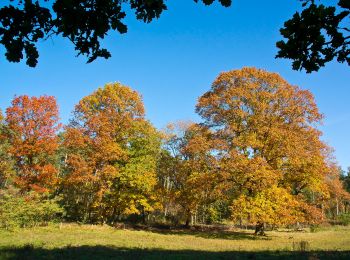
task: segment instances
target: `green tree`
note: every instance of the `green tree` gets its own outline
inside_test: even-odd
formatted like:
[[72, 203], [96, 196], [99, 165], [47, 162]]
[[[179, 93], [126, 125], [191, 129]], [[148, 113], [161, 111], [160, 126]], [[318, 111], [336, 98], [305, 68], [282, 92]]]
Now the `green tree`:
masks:
[[349, 192], [350, 192], [350, 166], [345, 174], [345, 172], [342, 172], [341, 176], [340, 177], [343, 183], [345, 189]]
[[0, 189], [5, 188], [6, 188], [11, 184], [13, 183], [15, 174], [14, 167], [14, 162], [13, 158], [10, 153], [10, 145], [7, 138], [8, 132], [9, 130], [6, 125], [1, 110], [0, 111]]
[[29, 193], [24, 196], [16, 189], [11, 187], [0, 191], [0, 228], [12, 229], [18, 227], [32, 227], [46, 224], [50, 222], [60, 221], [62, 219], [63, 209], [59, 205], [57, 199], [50, 198], [43, 196], [41, 196], [37, 193]]

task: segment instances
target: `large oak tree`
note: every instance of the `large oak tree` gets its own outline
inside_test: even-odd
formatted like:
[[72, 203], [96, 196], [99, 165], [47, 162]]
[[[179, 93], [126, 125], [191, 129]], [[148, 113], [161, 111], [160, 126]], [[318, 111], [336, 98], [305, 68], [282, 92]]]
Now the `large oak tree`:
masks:
[[[294, 223], [298, 221], [310, 222], [322, 219], [321, 205], [316, 198], [321, 201], [329, 196], [327, 190], [326, 179], [333, 171], [329, 158], [330, 152], [328, 147], [320, 140], [321, 132], [315, 128], [322, 118], [311, 93], [290, 84], [277, 74], [254, 68], [244, 68], [240, 70], [234, 70], [220, 74], [213, 84], [211, 89], [200, 98], [197, 107], [197, 112], [205, 120], [204, 126], [212, 130], [212, 138], [218, 143], [216, 155], [220, 162], [221, 182], [227, 183], [227, 192], [233, 197], [232, 216], [236, 219], [244, 220], [257, 224], [258, 232], [264, 223], [275, 224], [281, 224]], [[309, 193], [314, 195], [311, 199]]]

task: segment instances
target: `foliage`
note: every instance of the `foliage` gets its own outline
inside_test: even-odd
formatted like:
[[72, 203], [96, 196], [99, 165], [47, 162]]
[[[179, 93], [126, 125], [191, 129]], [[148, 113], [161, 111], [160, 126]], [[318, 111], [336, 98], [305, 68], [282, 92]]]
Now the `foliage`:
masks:
[[346, 174], [344, 173], [342, 173], [340, 177], [343, 183], [344, 189], [349, 192], [350, 192], [350, 168], [348, 168], [348, 170]]
[[58, 148], [58, 139], [56, 133], [60, 128], [58, 113], [58, 107], [54, 96], [29, 97], [24, 95], [15, 97], [11, 105], [6, 111], [6, 125], [8, 129], [6, 137], [10, 146], [9, 153], [12, 154], [15, 161], [16, 176], [15, 181], [16, 185], [23, 191], [27, 191], [34, 190], [38, 192], [46, 192], [55, 188], [58, 181], [57, 177], [58, 173], [56, 166], [56, 152]]
[[277, 226], [291, 224], [304, 221], [301, 208], [297, 200], [289, 193], [285, 189], [279, 188], [275, 186], [257, 193], [254, 197], [242, 195], [234, 201], [231, 207], [232, 215], [233, 219], [238, 220], [247, 220], [251, 223], [260, 223], [258, 222], [266, 223]]
[[[330, 152], [327, 146], [320, 141], [320, 132], [314, 128], [315, 124], [319, 123], [322, 117], [318, 110], [311, 93], [289, 84], [278, 75], [254, 68], [244, 68], [240, 70], [235, 70], [220, 74], [213, 84], [211, 89], [200, 98], [197, 107], [197, 111], [204, 120], [204, 126], [210, 128], [212, 134], [211, 139], [217, 143], [217, 157], [220, 163], [219, 167], [220, 181], [226, 194], [233, 200], [232, 213], [235, 219], [244, 218], [253, 223], [285, 224], [300, 221], [300, 213], [304, 213], [304, 220], [307, 216], [315, 218], [307, 221], [321, 220], [321, 206], [315, 199], [309, 200], [305, 194], [311, 191], [316, 194], [320, 200], [325, 199], [328, 195], [325, 178], [332, 170], [329, 162]], [[296, 210], [303, 205], [304, 210]]]
[[130, 88], [119, 83], [110, 83], [81, 99], [75, 107], [70, 123], [59, 133], [58, 108], [54, 97], [15, 97], [4, 118], [0, 112], [0, 217], [4, 226], [8, 228], [16, 226], [33, 226], [53, 220], [62, 213], [64, 220], [86, 223], [116, 225], [121, 221], [152, 223], [159, 222], [178, 225], [216, 224], [234, 220], [234, 224], [256, 225], [257, 232], [262, 234], [265, 224], [275, 227], [295, 225], [316, 225], [328, 220], [332, 223], [345, 223], [350, 207], [350, 194], [345, 190], [348, 179], [340, 170], [332, 156], [332, 150], [320, 140], [321, 132], [316, 129], [322, 118], [311, 93], [289, 84], [277, 74], [254, 68], [245, 68], [219, 74], [211, 89], [199, 98], [196, 110], [203, 120], [199, 123], [187, 122], [170, 123], [161, 133], [146, 119], [141, 96]]
[[[37, 65], [39, 54], [36, 46], [39, 41], [46, 40], [52, 36], [61, 36], [71, 41], [79, 55], [86, 55], [89, 63], [100, 57], [109, 58], [111, 55], [109, 51], [101, 46], [100, 41], [112, 30], [123, 34], [127, 32], [127, 27], [123, 20], [126, 16], [126, 9], [130, 8], [135, 13], [136, 19], [148, 23], [155, 19], [159, 18], [162, 13], [167, 7], [164, 0], [100, 0], [96, 1], [84, 0], [69, 1], [63, 0], [50, 1], [46, 0], [42, 4], [38, 1], [26, 0], [7, 0], [8, 5], [3, 6], [0, 10], [0, 42], [6, 49], [5, 55], [7, 60], [11, 62], [19, 62], [22, 60], [25, 52], [27, 66], [34, 67]], [[232, 0], [218, 0], [224, 6], [230, 6]], [[213, 4], [214, 0], [199, 0], [207, 5]]]
[[19, 195], [18, 193], [11, 191], [10, 192], [2, 191], [0, 195], [0, 227], [8, 229], [12, 229], [18, 227], [32, 227], [46, 224], [49, 222], [59, 221], [62, 215], [63, 211], [55, 199], [51, 199], [43, 197], [41, 198], [33, 193], [29, 194], [25, 197]]
[[340, 170], [335, 167], [337, 166], [333, 166], [333, 171], [328, 174], [326, 179], [325, 182], [327, 186], [327, 188], [329, 192], [329, 196], [328, 201], [325, 207], [326, 212], [327, 210], [328, 218], [333, 219], [337, 219], [341, 213], [342, 212], [346, 212], [347, 210], [348, 205], [350, 205], [350, 194], [344, 188], [344, 186], [341, 179], [341, 174]]
[[158, 177], [160, 181], [160, 192], [165, 197], [164, 206], [165, 210], [168, 210], [170, 206], [179, 205], [181, 208], [180, 213], [188, 226], [192, 218], [196, 217], [201, 208], [206, 208], [211, 203], [216, 201], [215, 184], [216, 182], [215, 177], [212, 173], [215, 168], [215, 159], [211, 152], [212, 143], [207, 139], [208, 133], [205, 128], [190, 122], [179, 122], [168, 125], [164, 133], [165, 140], [164, 145], [163, 159], [159, 162]]
[[10, 154], [10, 145], [6, 136], [8, 132], [8, 128], [5, 124], [3, 116], [1, 110], [0, 111], [0, 189], [5, 188], [10, 185], [13, 181], [15, 173], [14, 168], [14, 161], [11, 155]]
[[280, 41], [276, 44], [279, 49], [278, 53], [276, 57], [291, 59], [294, 70], [300, 70], [305, 69], [307, 73], [317, 71], [327, 63], [335, 59], [341, 63], [345, 62], [350, 66], [350, 28], [348, 24], [350, 17], [350, 4], [348, 0], [339, 0], [336, 6], [326, 6], [322, 4], [318, 4], [316, 0], [302, 0], [304, 10], [301, 13], [297, 12], [292, 16], [294, 17], [284, 23], [284, 27], [280, 31], [285, 40]]
[[[61, 36], [71, 41], [78, 55], [84, 55], [88, 57], [88, 63], [100, 57], [107, 58], [111, 57], [110, 52], [101, 46], [101, 42], [110, 31], [117, 31], [122, 34], [127, 33], [127, 26], [123, 21], [126, 16], [126, 10], [130, 9], [135, 12], [136, 19], [149, 23], [160, 17], [167, 8], [165, 0], [108, 0], [91, 1], [87, 0], [71, 1], [58, 0], [52, 1], [46, 0], [42, 3], [30, 0], [7, 0], [8, 4], [3, 6], [0, 10], [0, 43], [6, 48], [5, 57], [9, 62], [20, 62], [26, 55], [26, 64], [31, 67], [35, 67], [38, 63], [39, 53], [36, 47], [39, 41], [46, 40], [53, 36]], [[350, 11], [350, 6], [348, 0], [338, 0], [337, 5], [327, 6], [314, 0], [301, 0], [303, 8], [302, 12], [296, 12], [291, 19], [287, 20], [280, 31], [284, 39], [276, 43], [279, 50], [276, 57], [290, 59], [294, 62], [292, 66], [295, 71], [305, 69], [308, 73], [317, 71], [327, 63], [335, 59], [339, 62], [345, 62], [350, 65], [350, 51], [349, 47], [350, 39], [348, 22]], [[224, 7], [230, 7], [233, 0], [217, 0]], [[206, 5], [210, 5], [216, 0], [194, 0], [194, 2], [202, 2]]]
[[85, 221], [113, 222], [122, 217], [134, 214], [138, 215], [153, 211], [156, 204], [154, 189], [156, 182], [155, 173], [160, 144], [160, 138], [158, 133], [144, 117], [144, 108], [140, 97], [138, 93], [123, 85], [117, 83], [107, 85], [81, 100], [75, 109], [73, 118], [64, 135], [64, 144], [67, 154], [64, 167], [66, 172], [63, 181], [63, 191], [69, 216], [74, 219]]
[[341, 215], [337, 216], [337, 220], [343, 225], [350, 225], [350, 213], [342, 213], [344, 214], [339, 214]]

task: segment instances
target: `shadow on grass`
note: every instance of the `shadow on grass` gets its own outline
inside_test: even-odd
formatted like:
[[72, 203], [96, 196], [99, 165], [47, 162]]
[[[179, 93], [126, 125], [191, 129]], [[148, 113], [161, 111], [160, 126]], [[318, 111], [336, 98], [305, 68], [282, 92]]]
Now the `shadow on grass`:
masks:
[[35, 248], [30, 245], [20, 248], [0, 248], [0, 259], [26, 259], [30, 260], [45, 259], [127, 259], [350, 259], [350, 251], [336, 252], [338, 251], [324, 251], [302, 252], [273, 251], [253, 252], [232, 251], [228, 252], [215, 252], [184, 250], [172, 250], [150, 249], [146, 250], [125, 248], [100, 246], [91, 246], [69, 247], [58, 249], [51, 249]]
[[169, 231], [161, 230], [149, 230], [149, 232], [165, 235], [186, 235], [204, 238], [209, 239], [215, 239], [236, 240], [267, 240], [271, 238], [267, 237], [258, 237], [251, 234], [241, 232], [227, 231], [215, 231], [211, 232], [209, 231], [187, 230], [173, 230]]
[[268, 237], [254, 236], [253, 231], [251, 233], [239, 232], [225, 229], [226, 227], [217, 226], [207, 227], [198, 226], [194, 226], [190, 228], [186, 228], [166, 226], [134, 226], [131, 230], [140, 230], [153, 233], [164, 235], [185, 235], [199, 237], [209, 239], [214, 239], [237, 240], [269, 240], [272, 238]]

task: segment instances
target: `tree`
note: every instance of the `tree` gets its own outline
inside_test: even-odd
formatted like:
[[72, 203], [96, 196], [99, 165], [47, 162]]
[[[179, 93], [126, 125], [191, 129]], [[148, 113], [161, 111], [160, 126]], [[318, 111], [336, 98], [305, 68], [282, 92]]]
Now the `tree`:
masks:
[[[188, 168], [185, 164], [186, 158], [182, 151], [185, 144], [185, 138], [186, 132], [194, 123], [190, 122], [180, 121], [175, 123], [169, 123], [163, 132], [163, 150], [157, 168], [158, 185], [159, 195], [161, 193], [160, 200], [163, 205], [164, 215], [168, 219], [171, 215], [177, 224], [179, 222], [184, 218], [188, 226], [191, 216], [191, 210], [194, 210], [192, 206], [193, 197], [197, 196], [197, 194], [188, 189], [187, 180], [189, 178], [190, 172]], [[192, 200], [190, 197], [192, 194]]]
[[[213, 146], [212, 140], [208, 139], [209, 134], [208, 129], [192, 122], [183, 122], [179, 121], [168, 125], [164, 133], [164, 147], [163, 156], [158, 167], [158, 174], [160, 190], [166, 216], [169, 212], [177, 214], [178, 217], [185, 222], [185, 226], [189, 226], [191, 222], [194, 223], [198, 217], [204, 224], [210, 216], [207, 214], [210, 207], [217, 199], [215, 191], [216, 183], [216, 159], [212, 152]], [[177, 209], [172, 211], [171, 207]]]
[[0, 109], [0, 189], [8, 187], [13, 182], [15, 173], [14, 168], [14, 161], [10, 153], [10, 145], [6, 137], [8, 133], [8, 129], [4, 121], [4, 118]]
[[[135, 11], [136, 19], [149, 23], [158, 18], [167, 8], [164, 0], [83, 0], [75, 1], [53, 0], [44, 0], [45, 4], [41, 4], [37, 1], [29, 0], [8, 0], [8, 5], [3, 6], [0, 10], [0, 43], [6, 48], [5, 57], [9, 62], [20, 62], [26, 55], [26, 63], [31, 67], [36, 67], [39, 55], [36, 45], [41, 40], [46, 40], [53, 36], [61, 36], [67, 39], [73, 44], [78, 56], [83, 55], [88, 56], [88, 64], [99, 57], [107, 58], [111, 57], [110, 52], [101, 46], [101, 42], [111, 30], [116, 31], [122, 34], [127, 33], [127, 27], [123, 20], [126, 16], [125, 9], [129, 8]], [[278, 51], [277, 58], [284, 58], [293, 60], [293, 70], [300, 70], [305, 69], [308, 73], [317, 71], [327, 63], [335, 59], [339, 62], [350, 64], [350, 51], [349, 47], [350, 29], [346, 22], [350, 13], [350, 3], [346, 0], [339, 0], [337, 5], [328, 7], [313, 0], [301, 0], [304, 10], [294, 14], [293, 18], [285, 22], [284, 26], [280, 31], [285, 40], [277, 42]], [[231, 6], [232, 0], [217, 0], [225, 7]], [[202, 2], [206, 5], [210, 5], [216, 0], [192, 0], [196, 2]]]
[[276, 44], [279, 49], [278, 53], [276, 57], [290, 59], [293, 61], [292, 66], [294, 70], [300, 70], [305, 69], [307, 73], [317, 71], [327, 63], [335, 59], [342, 63], [346, 62], [350, 66], [350, 28], [348, 23], [350, 18], [350, 2], [347, 0], [339, 0], [337, 6], [326, 6], [322, 4], [318, 4], [316, 0], [302, 0], [304, 9], [301, 13], [297, 12], [292, 16], [294, 17], [284, 23], [284, 27], [280, 31], [285, 40], [280, 41]]
[[51, 96], [30, 97], [26, 95], [15, 97], [10, 107], [6, 111], [6, 123], [8, 130], [6, 137], [10, 145], [9, 153], [13, 156], [15, 163], [16, 176], [15, 183], [24, 193], [33, 190], [39, 192], [46, 192], [55, 188], [58, 182], [58, 170], [56, 166], [56, 154], [58, 147], [58, 139], [56, 133], [60, 128], [58, 112], [58, 107], [55, 98]]
[[[38, 61], [39, 54], [36, 46], [39, 41], [46, 40], [54, 35], [66, 38], [72, 42], [78, 55], [86, 55], [88, 58], [88, 63], [94, 61], [97, 57], [109, 58], [111, 55], [109, 51], [101, 46], [100, 42], [107, 34], [110, 30], [117, 31], [122, 34], [127, 32], [127, 27], [123, 20], [126, 15], [125, 9], [131, 8], [135, 13], [137, 19], [147, 23], [159, 17], [167, 8], [164, 0], [81, 0], [71, 1], [61, 0], [43, 1], [49, 3], [40, 3], [39, 1], [27, 0], [8, 0], [8, 4], [0, 9], [0, 43], [5, 47], [6, 51], [5, 55], [7, 60], [11, 62], [20, 62], [26, 54], [26, 63], [31, 67], [35, 67]], [[232, 0], [218, 0], [224, 6], [230, 6]], [[212, 4], [215, 0], [201, 0], [204, 4], [208, 5]], [[10, 4], [15, 1], [18, 4]]]
[[262, 227], [264, 223], [273, 224], [279, 224], [274, 222], [277, 218], [282, 223], [295, 223], [297, 219], [302, 221], [311, 217], [315, 220], [321, 215], [321, 205], [308, 197], [308, 193], [312, 192], [322, 199], [328, 196], [325, 178], [330, 170], [328, 160], [330, 152], [327, 146], [320, 141], [321, 132], [314, 127], [319, 123], [322, 117], [310, 92], [291, 85], [277, 74], [254, 68], [244, 68], [240, 70], [234, 70], [220, 74], [213, 84], [211, 89], [200, 98], [196, 108], [197, 113], [206, 121], [202, 124], [212, 130], [212, 137], [217, 143], [216, 153], [220, 163], [221, 182], [226, 184], [226, 193], [231, 195], [233, 200], [232, 215], [234, 219], [245, 217], [245, 220], [257, 224], [257, 233], [263, 233]]
[[156, 166], [160, 145], [160, 138], [158, 133], [155, 129], [144, 117], [144, 108], [141, 98], [138, 93], [123, 85], [116, 83], [107, 85], [81, 100], [74, 110], [74, 117], [64, 133], [64, 144], [67, 154], [65, 161], [65, 174], [63, 182], [63, 191], [69, 216], [73, 219], [91, 222], [107, 222], [111, 223], [125, 217], [135, 214], [143, 217], [157, 206], [154, 190], [156, 183]]
[[349, 192], [350, 192], [350, 167], [349, 167], [346, 174], [345, 175], [345, 171], [341, 176], [341, 179], [343, 183], [344, 188]]
[[314, 208], [310, 208], [307, 204], [297, 200], [285, 189], [274, 185], [269, 188], [259, 192], [254, 196], [248, 196], [244, 194], [234, 201], [231, 207], [232, 215], [233, 219], [241, 221], [244, 220], [249, 220], [250, 223], [256, 223], [255, 235], [265, 235], [264, 229], [266, 223], [276, 227], [279, 226], [293, 224], [299, 222], [317, 223], [323, 220], [323, 216], [319, 210], [314, 210]]
[[333, 165], [332, 169], [329, 173], [326, 178], [326, 182], [329, 193], [329, 198], [325, 206], [326, 206], [326, 210], [328, 211], [328, 217], [331, 218], [335, 219], [336, 218], [343, 213], [346, 213], [347, 207], [350, 203], [350, 193], [347, 192], [344, 188], [343, 183], [341, 179], [341, 169], [335, 165]]

